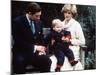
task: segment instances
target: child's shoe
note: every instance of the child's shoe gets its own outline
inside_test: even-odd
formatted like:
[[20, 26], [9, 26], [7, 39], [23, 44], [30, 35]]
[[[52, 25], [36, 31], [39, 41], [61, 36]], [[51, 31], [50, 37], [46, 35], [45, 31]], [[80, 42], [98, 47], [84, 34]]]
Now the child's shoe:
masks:
[[72, 66], [76, 65], [78, 62], [79, 61], [72, 61], [70, 62], [71, 66]]
[[56, 68], [55, 71], [56, 72], [60, 72], [60, 68]]

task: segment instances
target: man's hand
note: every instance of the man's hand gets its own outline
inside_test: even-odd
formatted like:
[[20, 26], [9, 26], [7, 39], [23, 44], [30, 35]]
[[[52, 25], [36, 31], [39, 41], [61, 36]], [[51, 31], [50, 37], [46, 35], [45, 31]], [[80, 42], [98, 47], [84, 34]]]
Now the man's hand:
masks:
[[39, 52], [38, 55], [46, 55], [46, 54], [45, 50], [44, 52]]
[[46, 55], [46, 51], [45, 53], [46, 50], [46, 47], [44, 46], [39, 45], [35, 45], [35, 53], [37, 50], [39, 56], [40, 55]]
[[45, 46], [37, 45], [36, 47], [36, 51], [41, 52], [42, 52], [46, 51], [46, 47]]

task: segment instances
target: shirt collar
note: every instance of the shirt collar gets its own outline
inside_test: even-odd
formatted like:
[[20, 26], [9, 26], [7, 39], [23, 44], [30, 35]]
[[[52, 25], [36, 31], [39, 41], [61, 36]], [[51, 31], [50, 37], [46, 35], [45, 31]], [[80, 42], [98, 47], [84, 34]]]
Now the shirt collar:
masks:
[[26, 17], [29, 23], [31, 22], [29, 18], [29, 15], [27, 14], [26, 13]]
[[31, 24], [31, 22], [34, 23], [34, 21], [32, 21], [29, 19], [29, 15], [27, 14], [26, 13], [26, 17], [29, 23], [30, 26]]
[[72, 17], [66, 25], [65, 20], [63, 22], [63, 26], [64, 28], [68, 28], [72, 25], [73, 21], [73, 19]]

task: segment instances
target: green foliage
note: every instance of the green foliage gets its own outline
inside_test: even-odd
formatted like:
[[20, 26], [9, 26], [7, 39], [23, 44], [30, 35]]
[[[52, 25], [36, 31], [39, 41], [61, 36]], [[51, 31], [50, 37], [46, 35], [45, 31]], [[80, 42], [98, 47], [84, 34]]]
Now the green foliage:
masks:
[[96, 56], [95, 58], [95, 53], [93, 53], [90, 51], [89, 50], [88, 55], [85, 59], [85, 69], [95, 69], [96, 67], [96, 58], [95, 60]]
[[96, 47], [95, 49], [96, 45], [96, 7], [94, 6], [78, 6], [78, 16], [76, 17], [77, 19], [80, 23], [84, 32], [85, 37], [86, 41], [87, 50], [86, 51], [86, 55], [85, 58], [86, 56], [85, 61], [85, 69], [95, 69], [96, 67]]

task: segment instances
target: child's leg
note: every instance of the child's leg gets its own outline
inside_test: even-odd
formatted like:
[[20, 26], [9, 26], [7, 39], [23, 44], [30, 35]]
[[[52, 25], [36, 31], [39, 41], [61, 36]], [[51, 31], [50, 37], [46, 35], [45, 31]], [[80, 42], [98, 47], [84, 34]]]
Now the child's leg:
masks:
[[79, 62], [74, 60], [76, 59], [75, 58], [73, 53], [72, 50], [68, 48], [68, 49], [63, 50], [65, 55], [68, 57], [69, 63], [73, 66]]
[[56, 71], [56, 72], [61, 70], [61, 68], [64, 63], [64, 53], [62, 51], [58, 50], [54, 52], [57, 59], [57, 63], [55, 71]]

